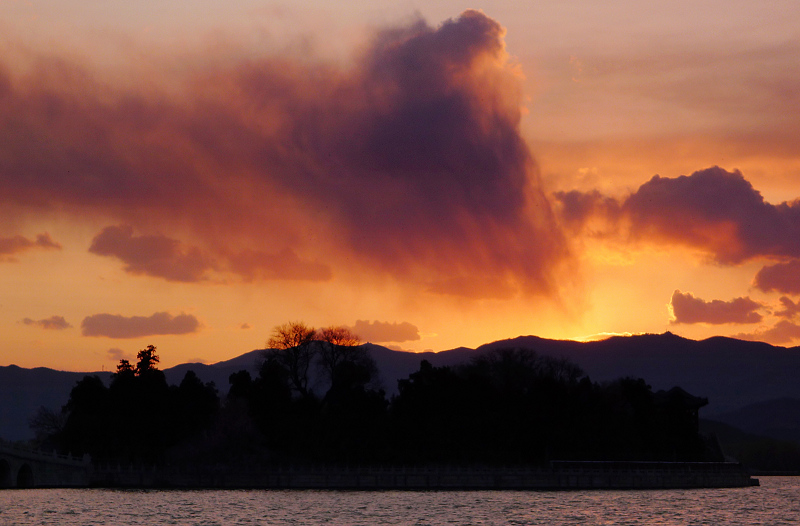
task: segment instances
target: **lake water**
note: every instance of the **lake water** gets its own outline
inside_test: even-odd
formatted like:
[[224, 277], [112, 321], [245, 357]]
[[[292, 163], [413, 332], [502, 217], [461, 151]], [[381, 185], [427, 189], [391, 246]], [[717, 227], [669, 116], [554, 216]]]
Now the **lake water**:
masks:
[[622, 491], [614, 490], [531, 492], [515, 491], [374, 491], [174, 490], [117, 490], [83, 489], [0, 490], [0, 525], [82, 525], [299, 525], [314, 524], [337, 525], [551, 525], [777, 525], [800, 524], [800, 477], [760, 477], [761, 487], [731, 489]]

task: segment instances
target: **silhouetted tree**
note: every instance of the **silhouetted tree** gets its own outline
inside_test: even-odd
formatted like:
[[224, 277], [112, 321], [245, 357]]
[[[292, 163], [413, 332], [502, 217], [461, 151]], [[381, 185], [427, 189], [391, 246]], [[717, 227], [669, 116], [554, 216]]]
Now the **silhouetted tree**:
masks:
[[117, 367], [115, 375], [131, 375], [131, 376], [135, 374], [136, 370], [132, 365], [127, 359], [121, 359]]
[[177, 439], [182, 440], [198, 434], [203, 430], [209, 428], [219, 409], [219, 399], [217, 390], [213, 382], [204, 384], [193, 371], [187, 371], [175, 393], [175, 417], [177, 421], [175, 422]]
[[29, 421], [29, 428], [34, 431], [36, 446], [41, 449], [51, 449], [58, 446], [62, 438], [63, 431], [66, 424], [67, 416], [64, 411], [57, 411], [41, 406]]
[[[678, 389], [655, 393], [643, 379], [625, 378], [601, 384], [593, 382], [571, 361], [539, 355], [530, 349], [508, 348], [487, 352], [460, 366], [436, 367], [423, 359], [418, 370], [398, 382], [398, 394], [388, 403], [384, 392], [372, 385], [377, 369], [364, 347], [339, 344], [353, 336], [333, 330], [316, 332], [298, 323], [277, 327], [269, 343], [278, 346], [266, 355], [255, 379], [246, 370], [230, 375], [230, 390], [222, 408], [214, 384], [205, 384], [190, 370], [178, 386], [168, 386], [152, 345], [141, 351], [136, 367], [122, 360], [108, 388], [96, 377], [88, 376], [76, 384], [64, 409], [66, 420], [60, 430], [56, 416], [42, 411], [37, 425], [56, 441], [63, 452], [90, 453], [98, 459], [150, 462], [188, 460], [194, 455], [211, 460], [303, 462], [348, 462], [545, 464], [548, 460], [705, 460], [710, 458], [698, 432], [697, 409], [708, 402]], [[317, 351], [320, 369], [329, 368], [330, 388], [321, 400], [308, 389], [308, 369]]]
[[101, 456], [106, 456], [111, 448], [112, 433], [108, 425], [107, 419], [112, 410], [108, 394], [108, 390], [99, 377], [95, 375], [86, 376], [75, 385], [71, 391], [69, 400], [64, 408], [67, 415], [61, 438], [61, 445], [60, 449], [62, 453], [71, 452], [75, 454], [89, 453], [96, 457]]
[[316, 339], [335, 345], [345, 347], [353, 347], [361, 344], [361, 338], [346, 327], [340, 326], [331, 326], [317, 330]]
[[290, 322], [274, 328], [271, 336], [267, 342], [266, 356], [285, 369], [293, 389], [303, 397], [308, 397], [310, 393], [308, 388], [309, 376], [309, 370], [314, 358], [316, 350], [315, 343], [315, 330], [301, 322]]
[[[337, 383], [348, 382], [354, 377], [350, 373], [347, 379], [336, 380], [336, 376], [341, 372], [357, 369], [361, 371], [359, 377], [365, 379], [364, 388], [368, 385], [371, 389], [376, 390], [380, 389], [380, 381], [377, 365], [368, 352], [361, 344], [360, 338], [347, 328], [331, 326], [317, 331], [316, 337], [319, 342], [319, 368], [330, 389]], [[342, 364], [351, 364], [342, 369]]]
[[74, 387], [64, 408], [66, 419], [63, 429], [57, 439], [61, 450], [76, 453], [90, 453], [96, 460], [113, 460], [127, 462], [158, 462], [164, 459], [166, 451], [183, 443], [210, 427], [219, 405], [219, 400], [214, 384], [203, 384], [192, 371], [187, 372], [179, 387], [169, 387], [163, 372], [156, 367], [159, 361], [155, 347], [151, 345], [139, 352], [137, 365], [133, 367], [125, 359], [121, 361], [107, 388], [97, 376], [87, 376]]
[[[157, 365], [160, 361], [160, 359], [156, 353], [156, 347], [152, 345], [148, 345], [145, 349], [140, 350], [137, 354], [138, 363], [135, 368], [135, 372], [137, 376], [143, 376], [150, 372], [157, 370]], [[121, 367], [126, 360], [120, 360], [120, 365]]]

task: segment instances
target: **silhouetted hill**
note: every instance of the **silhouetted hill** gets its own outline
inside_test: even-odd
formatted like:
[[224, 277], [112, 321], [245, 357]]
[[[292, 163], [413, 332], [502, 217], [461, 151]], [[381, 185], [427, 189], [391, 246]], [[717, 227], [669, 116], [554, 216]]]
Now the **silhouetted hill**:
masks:
[[726, 423], [710, 420], [700, 419], [700, 431], [707, 434], [711, 434], [716, 437], [721, 448], [727, 459], [739, 461], [750, 470], [772, 472], [800, 472], [800, 446], [795, 442], [787, 441], [765, 436], [755, 433], [748, 433]]
[[700, 341], [686, 339], [669, 333], [658, 335], [642, 335], [626, 337], [616, 337], [594, 342], [581, 342], [550, 340], [529, 336], [495, 342], [479, 347], [477, 351], [507, 346], [531, 348], [542, 354], [567, 358], [581, 366], [593, 381], [608, 381], [624, 376], [643, 378], [656, 390], [665, 389], [678, 385], [695, 395], [709, 398], [710, 403], [703, 411], [705, 416], [727, 413], [754, 403], [783, 397], [800, 398], [800, 348], [782, 348], [763, 343], [716, 337]]
[[25, 369], [14, 365], [0, 367], [0, 437], [9, 440], [17, 440], [31, 438], [32, 434], [28, 427], [28, 422], [42, 405], [53, 410], [62, 407], [67, 401], [72, 387], [87, 374], [96, 374], [108, 382], [111, 373], [106, 372], [86, 373], [67, 372], [44, 368]]
[[800, 445], [800, 400], [792, 398], [781, 398], [757, 403], [730, 412], [715, 416], [715, 420], [728, 424], [747, 432], [787, 441], [791, 441]]
[[[718, 337], [697, 341], [666, 333], [613, 338], [592, 342], [579, 342], [526, 336], [489, 343], [476, 349], [460, 348], [439, 352], [412, 353], [392, 350], [375, 344], [365, 344], [378, 366], [383, 386], [389, 397], [397, 392], [397, 381], [418, 370], [421, 360], [427, 360], [434, 366], [451, 366], [468, 361], [485, 350], [503, 347], [522, 347], [536, 350], [540, 354], [566, 358], [578, 364], [593, 381], [604, 382], [627, 376], [644, 379], [656, 390], [667, 390], [678, 385], [694, 395], [708, 398], [710, 403], [701, 412], [707, 418], [730, 414], [753, 404], [784, 398], [800, 399], [800, 348], [781, 348], [762, 343]], [[0, 368], [0, 437], [10, 440], [30, 438], [27, 421], [41, 405], [56, 410], [67, 401], [71, 388], [86, 374], [97, 374], [108, 380], [110, 373], [74, 373], [42, 368], [30, 369], [9, 366]], [[169, 384], [177, 385], [188, 370], [193, 370], [203, 382], [214, 382], [221, 394], [227, 393], [229, 375], [243, 369], [254, 374], [263, 350], [254, 350], [233, 359], [209, 365], [196, 363], [179, 365], [164, 370]], [[774, 423], [785, 417], [790, 429], [798, 420], [797, 413], [777, 405], [771, 418]], [[760, 431], [767, 424], [743, 412], [737, 426]]]
[[388, 396], [392, 395], [397, 393], [397, 381], [406, 378], [412, 373], [419, 370], [421, 361], [426, 360], [436, 367], [451, 366], [466, 362], [475, 355], [476, 350], [462, 347], [442, 352], [427, 352], [415, 353], [392, 350], [378, 345], [369, 343], [365, 345], [378, 367], [383, 386]]

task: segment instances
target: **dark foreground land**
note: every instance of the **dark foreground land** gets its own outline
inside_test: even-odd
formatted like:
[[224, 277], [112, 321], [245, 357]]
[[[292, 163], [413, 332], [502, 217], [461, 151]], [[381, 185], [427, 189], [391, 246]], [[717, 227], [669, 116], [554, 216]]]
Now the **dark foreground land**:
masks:
[[231, 469], [227, 467], [162, 468], [138, 469], [105, 466], [96, 468], [91, 477], [92, 485], [100, 487], [158, 488], [230, 488], [367, 490], [382, 489], [415, 490], [549, 490], [572, 489], [648, 489], [744, 487], [758, 485], [758, 480], [751, 477], [738, 463], [671, 462], [596, 462], [554, 461], [547, 467], [489, 467], [483, 466], [461, 467], [454, 466], [332, 467], [284, 467]]
[[[98, 376], [86, 376], [76, 384], [61, 412], [42, 410], [32, 422], [40, 449], [91, 457], [87, 473], [88, 485], [110, 487], [383, 489], [511, 489], [743, 487], [754, 483], [740, 465], [727, 462], [715, 438], [700, 433], [698, 410], [709, 402], [678, 387], [655, 393], [643, 379], [621, 378], [613, 382], [593, 383], [575, 363], [521, 348], [493, 348], [458, 366], [435, 367], [423, 359], [418, 370], [398, 382], [398, 393], [389, 398], [376, 380], [377, 366], [363, 347], [311, 340], [300, 345], [275, 347], [265, 354], [254, 379], [245, 369], [230, 375], [228, 393], [221, 399], [216, 388], [188, 371], [179, 385], [168, 385], [153, 345], [141, 350], [135, 365], [122, 360], [108, 386]], [[24, 460], [7, 461], [6, 480], [19, 480]], [[312, 389], [307, 371], [316, 366], [325, 382]]]

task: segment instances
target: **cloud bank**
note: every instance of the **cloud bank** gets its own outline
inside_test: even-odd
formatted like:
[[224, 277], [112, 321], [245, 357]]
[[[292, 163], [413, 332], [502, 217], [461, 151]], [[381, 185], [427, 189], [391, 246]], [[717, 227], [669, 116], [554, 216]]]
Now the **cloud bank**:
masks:
[[119, 339], [126, 339], [159, 335], [183, 335], [197, 332], [203, 327], [195, 316], [184, 314], [174, 316], [166, 312], [158, 312], [148, 317], [142, 316], [125, 317], [121, 315], [104, 314], [97, 314], [86, 317], [81, 324], [82, 336], [105, 337]]
[[505, 50], [503, 27], [481, 12], [471, 10], [434, 28], [421, 20], [378, 32], [348, 67], [325, 63], [308, 56], [254, 56], [252, 50], [229, 49], [222, 59], [187, 60], [187, 68], [150, 67], [150, 77], [123, 84], [70, 59], [56, 56], [31, 57], [26, 68], [12, 69], [12, 60], [0, 56], [0, 132], [5, 136], [0, 163], [0, 202], [27, 209], [112, 217], [120, 225], [103, 229], [91, 244], [94, 253], [119, 259], [128, 272], [184, 282], [204, 281], [212, 270], [231, 272], [245, 279], [330, 280], [338, 265], [355, 266], [420, 285], [433, 292], [478, 297], [520, 292], [551, 293], [556, 287], [555, 272], [568, 256], [563, 237], [541, 187], [536, 165], [520, 133], [521, 77]]

